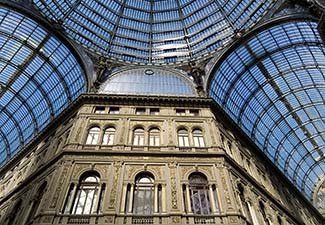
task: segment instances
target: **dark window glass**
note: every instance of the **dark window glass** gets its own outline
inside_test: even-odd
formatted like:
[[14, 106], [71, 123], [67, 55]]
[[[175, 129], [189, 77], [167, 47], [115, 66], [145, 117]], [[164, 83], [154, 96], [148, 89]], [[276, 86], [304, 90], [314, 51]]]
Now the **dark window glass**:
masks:
[[185, 109], [176, 109], [176, 115], [179, 116], [185, 116], [186, 114], [186, 113]]
[[136, 115], [144, 115], [146, 113], [146, 109], [144, 108], [136, 108], [136, 113], [135, 111]]
[[119, 114], [119, 107], [110, 107], [109, 112], [109, 114]]
[[98, 114], [102, 114], [105, 113], [105, 107], [103, 106], [96, 106], [94, 112], [94, 113]]
[[159, 115], [160, 110], [158, 109], [160, 108], [151, 108], [150, 110], [150, 114], [153, 115]]

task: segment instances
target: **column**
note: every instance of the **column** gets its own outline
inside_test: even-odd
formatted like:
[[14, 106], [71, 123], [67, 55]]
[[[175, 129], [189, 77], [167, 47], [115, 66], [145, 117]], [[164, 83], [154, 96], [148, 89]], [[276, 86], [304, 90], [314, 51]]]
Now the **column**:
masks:
[[241, 212], [247, 219], [246, 211], [245, 213], [244, 206], [243, 207], [242, 202], [239, 191], [237, 189], [236, 192], [234, 193], [236, 193], [239, 204], [239, 212]]
[[214, 197], [212, 185], [209, 185], [209, 192], [212, 209], [212, 212], [215, 213], [217, 212], [216, 206], [215, 203], [216, 198], [215, 200]]
[[259, 224], [258, 221], [256, 214], [254, 209], [249, 201], [247, 201], [247, 203], [249, 210], [250, 213], [252, 218], [253, 225], [257, 225]]
[[[25, 215], [22, 220], [23, 223], [21, 224], [25, 224], [30, 221], [27, 220], [31, 220], [29, 218], [31, 215], [30, 214], [32, 210], [35, 200], [34, 199], [30, 201], [28, 205], [28, 209], [26, 214]], [[1, 221], [1, 216], [0, 218], [0, 223]]]
[[167, 212], [166, 205], [166, 184], [162, 184], [162, 188], [161, 186], [162, 190], [161, 189], [162, 193], [162, 200], [161, 198], [162, 204], [162, 212], [165, 213]]
[[126, 198], [127, 188], [127, 184], [123, 184], [122, 193], [121, 204], [120, 211], [122, 214], [125, 210], [126, 200], [127, 202]]
[[154, 187], [154, 213], [158, 213], [158, 201], [159, 203], [158, 196], [158, 184], [155, 184]]
[[266, 218], [267, 222], [268, 220], [268, 225], [273, 225], [272, 218], [271, 219], [272, 216], [271, 215], [267, 215]]
[[[70, 213], [72, 209], [72, 207], [73, 201], [76, 194], [77, 188], [78, 185], [76, 184], [74, 184], [73, 189], [71, 192], [72, 193], [67, 193], [68, 202], [66, 203], [66, 207], [62, 210], [64, 214], [65, 213], [67, 212]], [[69, 189], [68, 192], [70, 189], [69, 187]]]
[[93, 211], [94, 213], [98, 212], [99, 208], [98, 209], [101, 196], [101, 192], [103, 187], [103, 184], [99, 184], [99, 188], [97, 193], [97, 197], [95, 203], [95, 208], [94, 206]]
[[190, 197], [189, 185], [187, 183], [186, 185], [186, 195], [187, 205], [187, 209], [188, 213], [192, 213], [192, 211]]
[[133, 202], [134, 188], [134, 184], [131, 184], [130, 193], [129, 200], [129, 204], [128, 213], [132, 213], [133, 206]]

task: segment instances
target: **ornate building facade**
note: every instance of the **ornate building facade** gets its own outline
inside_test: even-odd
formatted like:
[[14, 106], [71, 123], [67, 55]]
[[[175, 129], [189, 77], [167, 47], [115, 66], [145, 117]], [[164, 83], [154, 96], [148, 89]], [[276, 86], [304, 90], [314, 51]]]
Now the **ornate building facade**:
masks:
[[63, 123], [54, 123], [43, 136], [29, 146], [32, 150], [21, 159], [16, 161], [14, 169], [9, 170], [1, 181], [1, 214], [2, 224], [289, 224], [322, 224], [322, 219], [318, 213], [283, 177], [253, 145], [241, 137], [241, 135], [216, 107], [211, 98], [120, 96], [90, 94], [81, 96], [58, 120]]
[[298, 225], [324, 225], [324, 146], [324, 84], [325, 47], [317, 28], [317, 21], [321, 18], [322, 8], [317, 2], [299, 1], [250, 1], [144, 0], [140, 3], [132, 0], [86, 1], [4, 0], [0, 2], [0, 199], [0, 225], [90, 224], [155, 224]]

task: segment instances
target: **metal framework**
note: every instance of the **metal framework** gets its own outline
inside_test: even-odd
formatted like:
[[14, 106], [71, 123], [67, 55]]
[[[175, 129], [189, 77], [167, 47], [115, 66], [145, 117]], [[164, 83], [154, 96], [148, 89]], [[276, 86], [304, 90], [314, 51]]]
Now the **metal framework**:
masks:
[[219, 65], [213, 72], [209, 89], [209, 93], [228, 114], [251, 138], [259, 147], [310, 200], [315, 187], [325, 173], [325, 163], [324, 159], [325, 145], [325, 107], [324, 103], [325, 97], [325, 47], [317, 30], [317, 23], [305, 20], [297, 20], [289, 22], [284, 22], [264, 29], [251, 36], [224, 57]]
[[86, 91], [87, 82], [82, 70], [76, 59], [65, 45], [37, 22], [13, 10], [0, 6], [0, 114], [0, 165], [6, 162], [36, 135], [77, 97], [82, 93]]
[[251, 28], [277, 0], [242, 0], [239, 5], [237, 0], [212, 1], [208, 0], [145, 0], [141, 1], [125, 0], [105, 0], [101, 1], [91, 0], [68, 1], [62, 0], [31, 0], [47, 18], [60, 24], [70, 37], [94, 52], [106, 57], [127, 62], [151, 64], [161, 64], [182, 63], [208, 55], [215, 51], [226, 46], [238, 31], [242, 31]]

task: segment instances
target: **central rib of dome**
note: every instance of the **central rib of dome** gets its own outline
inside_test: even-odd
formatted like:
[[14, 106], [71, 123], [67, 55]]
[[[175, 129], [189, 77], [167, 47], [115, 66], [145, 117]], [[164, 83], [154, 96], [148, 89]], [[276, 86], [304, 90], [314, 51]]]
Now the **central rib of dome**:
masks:
[[235, 0], [157, 0], [73, 0], [63, 2], [59, 0], [33, 0], [34, 3], [48, 19], [62, 25], [69, 37], [80, 43], [88, 49], [102, 56], [120, 61], [144, 64], [157, 64], [186, 63], [192, 60], [208, 56], [226, 45], [235, 35], [237, 31], [245, 30], [252, 27], [276, 0], [259, 0], [243, 1], [239, 3]]

